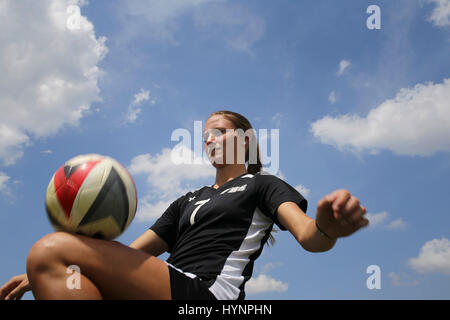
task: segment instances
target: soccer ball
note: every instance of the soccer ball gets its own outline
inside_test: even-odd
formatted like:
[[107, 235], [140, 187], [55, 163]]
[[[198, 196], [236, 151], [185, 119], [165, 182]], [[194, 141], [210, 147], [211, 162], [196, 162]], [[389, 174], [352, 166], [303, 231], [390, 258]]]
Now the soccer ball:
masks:
[[137, 193], [133, 179], [126, 169], [117, 161], [109, 157], [96, 154], [79, 155], [69, 160], [55, 172], [48, 186], [46, 194], [46, 209], [49, 220], [56, 231], [64, 231], [98, 238], [111, 240], [122, 234], [130, 224], [135, 216], [137, 205]]

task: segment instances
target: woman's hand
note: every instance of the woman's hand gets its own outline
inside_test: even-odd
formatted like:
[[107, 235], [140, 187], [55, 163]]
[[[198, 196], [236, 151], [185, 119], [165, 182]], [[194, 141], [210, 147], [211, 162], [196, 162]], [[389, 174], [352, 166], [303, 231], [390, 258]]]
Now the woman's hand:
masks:
[[339, 189], [324, 197], [318, 202], [316, 216], [316, 221], [321, 230], [331, 238], [335, 239], [341, 237], [349, 236], [361, 228], [367, 226], [369, 222], [364, 216], [366, 212], [366, 208], [362, 206], [357, 198], [353, 196], [347, 190]]
[[25, 292], [32, 290], [27, 277], [27, 274], [23, 274], [11, 278], [11, 279], [0, 288], [0, 300], [17, 300], [21, 299]]

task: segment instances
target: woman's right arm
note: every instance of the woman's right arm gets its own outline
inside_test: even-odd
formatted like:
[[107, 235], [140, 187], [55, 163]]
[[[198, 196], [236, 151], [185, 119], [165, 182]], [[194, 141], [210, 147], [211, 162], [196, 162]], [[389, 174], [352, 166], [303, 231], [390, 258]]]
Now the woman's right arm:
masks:
[[139, 250], [143, 251], [151, 255], [156, 257], [167, 251], [169, 248], [166, 242], [152, 230], [150, 228], [140, 236], [134, 241], [130, 245], [130, 247]]
[[30, 285], [26, 274], [22, 274], [11, 278], [11, 279], [0, 288], [0, 300], [19, 300], [24, 294], [26, 292], [32, 290]]

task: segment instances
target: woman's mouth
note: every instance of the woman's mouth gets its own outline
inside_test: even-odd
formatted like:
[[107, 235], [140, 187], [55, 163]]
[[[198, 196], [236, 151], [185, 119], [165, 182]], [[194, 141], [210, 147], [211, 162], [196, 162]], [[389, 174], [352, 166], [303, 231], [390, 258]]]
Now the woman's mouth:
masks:
[[211, 155], [213, 155], [217, 152], [215, 151], [220, 151], [223, 149], [217, 146], [211, 146], [207, 148], [207, 152]]

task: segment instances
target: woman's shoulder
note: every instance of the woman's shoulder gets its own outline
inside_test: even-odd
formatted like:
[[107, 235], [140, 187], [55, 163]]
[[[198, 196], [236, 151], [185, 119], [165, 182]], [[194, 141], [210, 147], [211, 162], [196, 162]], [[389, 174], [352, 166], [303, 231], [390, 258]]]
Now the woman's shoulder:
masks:
[[274, 175], [266, 171], [260, 171], [254, 175], [255, 180], [261, 183], [266, 183], [283, 181], [285, 180], [281, 177], [276, 175]]
[[199, 196], [202, 192], [208, 188], [209, 188], [208, 186], [204, 186], [197, 189], [195, 189], [188, 191], [184, 191], [184, 193], [178, 198], [181, 199], [188, 199], [190, 198]]

